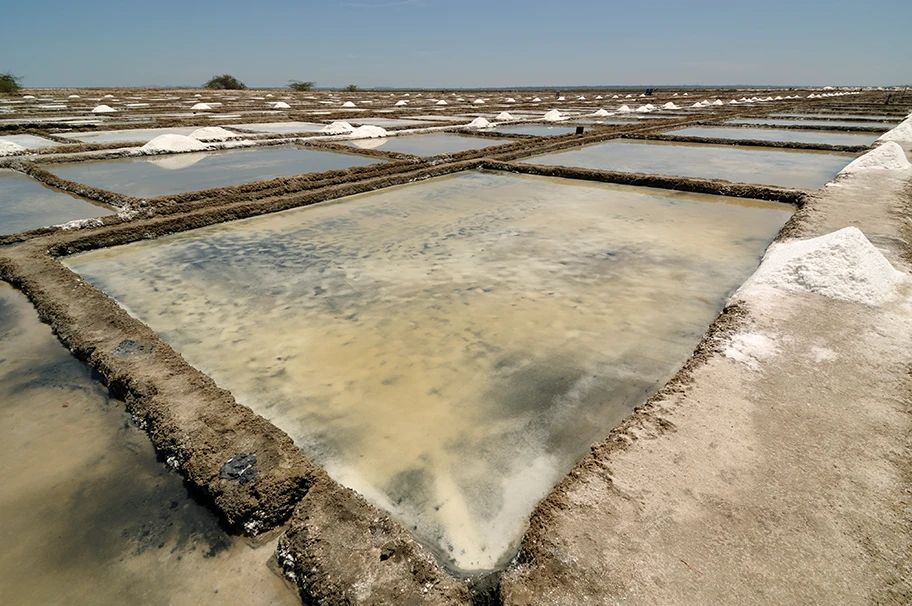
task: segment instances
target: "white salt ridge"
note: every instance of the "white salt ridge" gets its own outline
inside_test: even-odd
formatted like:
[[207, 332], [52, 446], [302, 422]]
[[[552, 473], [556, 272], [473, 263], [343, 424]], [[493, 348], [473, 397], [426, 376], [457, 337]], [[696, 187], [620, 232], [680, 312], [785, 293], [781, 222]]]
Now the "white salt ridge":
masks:
[[468, 124], [468, 128], [489, 128], [495, 125], [483, 117], [478, 117]]
[[346, 122], [342, 121], [336, 121], [322, 128], [320, 132], [323, 133], [332, 135], [343, 134], [348, 134], [356, 130], [353, 126]]
[[387, 131], [381, 127], [369, 125], [363, 125], [353, 130], [351, 134], [351, 138], [372, 138], [387, 137], [388, 135]]
[[117, 110], [107, 105], [99, 105], [92, 109], [92, 113], [113, 113], [117, 111]]
[[509, 112], [503, 111], [495, 117], [495, 120], [500, 121], [510, 121], [515, 119]]
[[722, 99], [718, 99], [713, 102], [712, 103], [713, 106], [721, 106], [725, 104], [720, 100]]
[[281, 101], [277, 102], [273, 102], [273, 108], [276, 109], [290, 109], [291, 107], [289, 104]]
[[483, 104], [486, 102], [482, 99], [475, 99], [473, 103], [476, 104]]
[[532, 102], [541, 102], [541, 99], [538, 97], [536, 97], [532, 99]]
[[623, 105], [616, 111], [619, 113], [631, 113], [632, 110], [627, 105]]
[[343, 107], [351, 108], [356, 107], [355, 103], [354, 103], [350, 101], [346, 101], [346, 102], [342, 104], [342, 108]]
[[908, 279], [905, 274], [894, 269], [889, 262], [856, 227], [848, 227], [820, 237], [775, 244], [770, 247], [757, 271], [738, 291], [732, 298], [751, 293], [762, 297], [767, 288], [816, 293], [834, 299], [874, 306], [884, 303], [893, 297], [897, 284]]
[[200, 141], [221, 141], [240, 136], [235, 133], [221, 127], [205, 127], [194, 130], [189, 136], [191, 138]]
[[839, 174], [851, 174], [859, 171], [874, 170], [905, 170], [912, 166], [906, 157], [905, 153], [900, 145], [894, 141], [887, 141], [879, 146], [848, 164]]
[[448, 102], [445, 100], [439, 100], [435, 105], [442, 106], [448, 105]]
[[883, 134], [877, 141], [912, 141], [912, 119], [907, 119], [891, 130]]
[[759, 370], [761, 362], [772, 357], [778, 353], [778, 347], [774, 339], [760, 333], [739, 333], [731, 337], [722, 352], [724, 356], [743, 364], [755, 371]]
[[26, 152], [26, 148], [16, 143], [10, 141], [6, 141], [0, 140], [0, 157], [14, 155]]
[[[189, 109], [196, 111], [200, 111], [211, 110], [212, 108], [209, 104], [203, 103], [198, 103], [194, 105]], [[128, 104], [129, 107], [132, 104]]]
[[543, 120], [547, 121], [559, 121], [565, 119], [557, 109], [553, 109], [544, 114]]
[[151, 140], [140, 148], [140, 153], [150, 155], [164, 153], [176, 153], [209, 150], [208, 146], [195, 139], [188, 136], [175, 134], [163, 134]]
[[676, 105], [672, 102], [668, 102], [663, 105], [662, 106], [663, 109], [668, 109], [675, 110], [680, 108]]
[[611, 114], [607, 111], [604, 109], [600, 109], [593, 113], [593, 116], [602, 117], [610, 116]]
[[407, 105], [408, 101], [406, 100], [400, 100], [395, 103], [395, 106], [403, 106]]

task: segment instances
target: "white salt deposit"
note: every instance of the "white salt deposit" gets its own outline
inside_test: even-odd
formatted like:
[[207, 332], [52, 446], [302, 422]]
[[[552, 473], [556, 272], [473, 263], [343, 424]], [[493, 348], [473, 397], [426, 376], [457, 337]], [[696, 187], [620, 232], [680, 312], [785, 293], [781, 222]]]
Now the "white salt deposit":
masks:
[[351, 134], [351, 138], [375, 138], [388, 136], [387, 131], [381, 127], [369, 125], [363, 125], [353, 130]]
[[22, 99], [32, 100], [30, 99], [34, 99], [37, 97], [30, 95], [24, 95], [23, 94]]
[[907, 119], [896, 127], [882, 135], [877, 141], [912, 141], [912, 119]]
[[80, 96], [75, 94], [72, 94], [67, 97], [71, 99], [76, 99], [80, 98]]
[[513, 98], [506, 98], [505, 101], [505, 103], [515, 103], [515, 99]]
[[348, 134], [356, 130], [353, 126], [346, 122], [342, 121], [336, 121], [322, 128], [320, 132], [323, 133], [332, 135], [343, 134]]
[[9, 141], [0, 140], [0, 157], [5, 156], [13, 155], [23, 153], [26, 151], [26, 148], [16, 143]]
[[351, 108], [356, 107], [355, 103], [350, 101], [347, 101], [341, 105], [344, 107]]
[[221, 141], [240, 136], [235, 133], [221, 127], [205, 127], [194, 130], [188, 137], [201, 141]]
[[722, 99], [717, 99], [711, 104], [714, 106], [721, 106], [725, 104], [720, 100]]
[[723, 350], [723, 355], [745, 365], [752, 370], [759, 370], [761, 362], [774, 356], [779, 351], [774, 339], [760, 333], [750, 333], [746, 332], [733, 335]]
[[912, 166], [907, 159], [905, 153], [900, 145], [894, 141], [887, 141], [860, 157], [855, 159], [842, 170], [839, 174], [848, 174], [860, 171], [871, 170], [905, 170]]
[[202, 111], [211, 110], [212, 108], [209, 104], [203, 103], [198, 103], [194, 105], [190, 108], [190, 109], [194, 111]]
[[150, 155], [164, 153], [174, 153], [198, 151], [203, 151], [209, 149], [208, 146], [195, 139], [188, 136], [175, 134], [163, 134], [151, 140], [140, 148], [140, 153]]
[[443, 106], [448, 105], [447, 101], [445, 100], [440, 100], [435, 104], [439, 106]]
[[632, 110], [627, 105], [623, 105], [616, 111], [619, 113], [631, 113]]
[[668, 102], [663, 105], [662, 106], [663, 109], [668, 109], [675, 110], [680, 108], [676, 105], [672, 102]]
[[856, 227], [848, 227], [820, 237], [775, 244], [770, 247], [757, 271], [732, 298], [749, 293], [762, 297], [772, 289], [812, 292], [835, 299], [869, 305], [878, 305], [892, 298], [896, 286], [907, 278], [905, 274], [894, 269], [889, 262]]
[[403, 106], [407, 105], [408, 101], [406, 100], [400, 100], [395, 103], [395, 106]]
[[516, 119], [508, 112], [504, 111], [502, 112], [496, 116], [495, 120], [500, 121], [510, 121]]
[[488, 128], [494, 126], [492, 123], [483, 117], [479, 117], [470, 122], [467, 126], [470, 128]]
[[108, 99], [113, 99], [114, 97], [113, 95], [109, 94], [105, 95], [104, 94], [103, 98]]
[[553, 109], [544, 114], [543, 120], [547, 121], [559, 121], [563, 119], [562, 115], [557, 109]]
[[639, 107], [635, 110], [634, 111], [638, 113], [648, 113], [652, 111], [647, 104]]
[[99, 105], [92, 109], [92, 113], [112, 113], [117, 111], [117, 110], [107, 105]]
[[482, 99], [476, 99], [472, 102], [475, 104], [483, 104], [486, 102]]
[[559, 96], [557, 99], [557, 101], [564, 101], [567, 99], [563, 96]]
[[703, 102], [696, 102], [690, 107], [695, 108], [702, 108], [705, 106], [701, 103]]
[[611, 114], [607, 111], [604, 109], [600, 109], [593, 113], [593, 116], [602, 117], [610, 116]]
[[291, 107], [288, 103], [281, 101], [277, 102], [273, 102], [273, 108], [276, 109], [291, 109]]
[[536, 97], [532, 99], [532, 102], [541, 102], [541, 99], [538, 97]]

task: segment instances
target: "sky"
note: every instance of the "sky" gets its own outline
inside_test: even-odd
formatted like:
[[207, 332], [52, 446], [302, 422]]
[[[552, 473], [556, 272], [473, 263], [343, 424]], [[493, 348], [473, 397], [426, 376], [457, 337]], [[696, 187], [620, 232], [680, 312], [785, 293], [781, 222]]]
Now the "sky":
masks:
[[231, 73], [252, 88], [285, 86], [289, 80], [314, 81], [318, 87], [470, 88], [527, 86], [666, 85], [718, 85], [859, 86], [912, 84], [912, 0], [767, 0], [763, 1], [601, 0], [377, 0], [333, 1], [289, 0], [196, 2], [161, 0], [155, 2], [44, 0], [40, 3], [10, 2], [0, 11], [0, 70], [22, 76], [24, 87], [198, 86], [216, 74]]

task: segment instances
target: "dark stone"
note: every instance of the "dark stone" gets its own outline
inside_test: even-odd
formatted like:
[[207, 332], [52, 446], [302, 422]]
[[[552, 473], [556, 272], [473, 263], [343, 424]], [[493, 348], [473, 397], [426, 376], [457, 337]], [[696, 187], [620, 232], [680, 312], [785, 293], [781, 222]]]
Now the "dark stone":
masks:
[[152, 346], [148, 345], [129, 339], [125, 339], [118, 344], [112, 351], [112, 354], [117, 357], [125, 357], [133, 353], [148, 353], [152, 351]]
[[235, 480], [243, 484], [253, 480], [257, 477], [258, 473], [256, 466], [256, 455], [253, 453], [249, 454], [239, 454], [231, 458], [221, 467], [220, 474], [220, 479]]

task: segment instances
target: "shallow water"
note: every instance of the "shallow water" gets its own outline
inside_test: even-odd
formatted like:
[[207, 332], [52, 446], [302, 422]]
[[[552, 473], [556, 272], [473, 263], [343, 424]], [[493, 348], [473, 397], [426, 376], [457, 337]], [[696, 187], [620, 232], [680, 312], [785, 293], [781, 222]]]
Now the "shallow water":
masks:
[[143, 198], [197, 191], [277, 178], [374, 164], [382, 161], [360, 156], [287, 146], [238, 149], [225, 151], [173, 154], [47, 165], [45, 169], [63, 178], [106, 190]]
[[8, 135], [0, 136], [0, 142], [4, 141], [14, 143], [26, 148], [27, 149], [36, 149], [46, 147], [51, 147], [60, 145], [60, 143], [38, 136], [25, 134], [23, 135]]
[[522, 134], [538, 136], [544, 136], [561, 135], [575, 132], [575, 127], [536, 125], [508, 125], [506, 126], [496, 126], [493, 130], [497, 132], [501, 132], [507, 134]]
[[830, 180], [852, 160], [852, 156], [817, 152], [799, 152], [736, 148], [728, 146], [635, 142], [615, 140], [524, 160], [532, 164], [569, 166], [610, 171], [632, 172], [728, 180], [728, 181], [816, 190]]
[[169, 134], [189, 135], [199, 127], [174, 127], [172, 128], [132, 129], [100, 131], [73, 133], [61, 133], [59, 136], [87, 143], [140, 142], [145, 143], [160, 135]]
[[326, 124], [303, 122], [274, 122], [272, 123], [256, 123], [234, 124], [235, 127], [257, 132], [262, 132], [278, 134], [287, 134], [309, 132], [318, 132], [327, 125]]
[[889, 130], [892, 126], [886, 122], [882, 123], [863, 121], [846, 121], [824, 120], [798, 120], [765, 118], [759, 118], [755, 119], [741, 119], [731, 120], [726, 123], [731, 124], [746, 124], [776, 126], [805, 126], [844, 127], [881, 127], [884, 131]]
[[738, 140], [752, 140], [840, 145], [857, 145], [868, 146], [875, 142], [879, 135], [841, 132], [810, 131], [752, 128], [697, 127], [689, 127], [663, 133], [668, 135], [719, 138]]
[[215, 516], [190, 498], [179, 477], [157, 461], [147, 435], [133, 427], [121, 403], [111, 400], [85, 367], [72, 357], [40, 321], [24, 296], [0, 282], [0, 474], [4, 484], [0, 494], [0, 532], [5, 546], [0, 551], [0, 595], [4, 604], [65, 604], [69, 605], [242, 603], [249, 604], [298, 604], [297, 596], [266, 566], [272, 551], [271, 543], [256, 549], [222, 531]]
[[[817, 118], [840, 119], [849, 121], [864, 118], [868, 120], [879, 120], [887, 124], [891, 127], [899, 123], [902, 118], [894, 115], [875, 114], [863, 114], [859, 113], [855, 114], [803, 113], [779, 113], [777, 114], [770, 114], [770, 118], [807, 118], [812, 119]], [[865, 124], [871, 124], [871, 122], [865, 121], [861, 121]], [[824, 122], [830, 123], [830, 119]]]
[[192, 364], [232, 391], [237, 399], [285, 430], [312, 460], [403, 522], [450, 567], [464, 570], [491, 569], [512, 557], [532, 509], [587, 449], [678, 370], [730, 293], [753, 271], [768, 244], [790, 215], [791, 208], [780, 204], [500, 174], [469, 173], [353, 197], [343, 201], [71, 257], [68, 264], [157, 331]]
[[0, 169], [0, 235], [7, 235], [47, 226], [60, 224], [75, 220], [105, 216], [114, 212], [111, 208], [93, 203], [70, 194], [49, 188], [28, 176], [8, 169]]
[[403, 153], [424, 157], [447, 153], [451, 154], [474, 149], [479, 149], [513, 142], [513, 140], [482, 137], [463, 136], [455, 134], [432, 134], [428, 135], [403, 136], [347, 141], [342, 143], [355, 147]]

